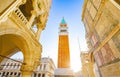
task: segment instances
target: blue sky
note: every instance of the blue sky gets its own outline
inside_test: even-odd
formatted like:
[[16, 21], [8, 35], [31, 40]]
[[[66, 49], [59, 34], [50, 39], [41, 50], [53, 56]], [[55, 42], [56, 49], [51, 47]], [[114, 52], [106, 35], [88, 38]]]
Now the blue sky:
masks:
[[[64, 18], [68, 26], [69, 36], [70, 51], [71, 61], [71, 67], [76, 71], [80, 69], [81, 69], [80, 55], [80, 51], [86, 51], [87, 49], [86, 43], [85, 40], [85, 30], [83, 24], [81, 20], [81, 16], [83, 3], [83, 0], [52, 0], [52, 5], [50, 11], [50, 12], [47, 23], [45, 30], [44, 29], [41, 35], [40, 40], [40, 41], [43, 47], [42, 57], [48, 57], [48, 56], [52, 58], [55, 63], [55, 65], [57, 65], [57, 61], [58, 45], [58, 29], [61, 21], [64, 16]], [[78, 44], [78, 40], [79, 38], [79, 42]], [[79, 45], [80, 42], [80, 47]]]
[[[75, 69], [76, 68], [80, 68], [81, 65], [80, 60], [80, 50], [82, 51], [86, 51], [87, 50], [85, 39], [85, 30], [83, 24], [81, 20], [81, 16], [83, 3], [83, 0], [53, 0], [52, 3], [52, 4], [48, 20], [47, 25], [45, 29], [42, 33], [41, 38], [41, 40], [40, 40], [43, 46], [43, 51], [42, 55], [45, 56], [49, 56], [54, 59], [55, 64], [57, 64], [57, 60], [58, 46], [58, 28], [61, 21], [64, 16], [64, 18], [69, 28], [68, 31], [69, 29], [69, 42], [70, 46], [71, 62], [71, 67]], [[80, 42], [80, 47], [79, 49], [79, 44]], [[78, 44], [78, 40], [79, 38], [79, 43]], [[77, 63], [75, 61], [76, 59]]]

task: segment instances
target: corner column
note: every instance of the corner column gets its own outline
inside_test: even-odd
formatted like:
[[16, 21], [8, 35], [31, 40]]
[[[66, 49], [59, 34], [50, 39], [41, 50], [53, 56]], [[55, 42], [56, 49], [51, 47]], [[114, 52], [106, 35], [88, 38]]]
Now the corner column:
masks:
[[28, 29], [30, 29], [32, 25], [37, 14], [34, 10], [30, 12], [32, 13], [32, 15], [28, 23], [27, 24]]
[[22, 65], [21, 69], [22, 73], [22, 77], [31, 77], [34, 69], [33, 70], [33, 66], [27, 65]]

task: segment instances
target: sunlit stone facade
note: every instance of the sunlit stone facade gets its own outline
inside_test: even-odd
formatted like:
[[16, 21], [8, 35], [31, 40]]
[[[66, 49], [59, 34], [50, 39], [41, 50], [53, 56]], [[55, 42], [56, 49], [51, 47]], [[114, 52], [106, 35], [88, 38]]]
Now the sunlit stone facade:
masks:
[[[84, 23], [85, 28], [86, 32], [86, 39], [88, 44], [89, 50], [88, 54], [90, 55], [89, 57], [90, 61], [88, 62], [92, 63], [92, 67], [93, 67], [95, 77], [119, 77], [120, 75], [120, 69], [118, 69], [120, 66], [120, 1], [118, 0], [85, 0], [84, 2], [82, 16], [82, 20]], [[94, 58], [92, 61], [92, 57]], [[96, 70], [98, 70], [98, 71], [94, 71]]]
[[0, 0], [0, 62], [6, 58], [11, 56], [19, 51], [21, 51], [23, 54], [24, 59], [23, 64], [21, 68], [22, 72], [22, 77], [31, 77], [31, 75], [32, 73], [39, 63], [39, 61], [41, 57], [42, 47], [40, 43], [39, 43], [41, 32], [45, 29], [46, 23], [48, 19], [49, 13], [51, 6], [51, 0]]
[[[17, 77], [22, 77], [21, 74], [21, 73], [20, 69], [22, 64], [18, 62], [16, 62], [12, 60], [7, 60], [3, 61], [0, 65], [0, 77], [14, 77], [12, 76]], [[15, 60], [22, 62], [22, 60], [18, 59]]]
[[[7, 60], [1, 63], [0, 66], [1, 64], [0, 71], [0, 77], [22, 77], [22, 73], [21, 73], [20, 69], [22, 65], [21, 63], [17, 62], [15, 62], [18, 61], [22, 62], [22, 60], [17, 59], [15, 60], [17, 61], [12, 61], [14, 60]], [[54, 71], [55, 67], [54, 63], [52, 59], [48, 57], [45, 57], [41, 59], [41, 62], [37, 68], [33, 73], [31, 77], [54, 77]]]
[[82, 73], [83, 77], [95, 77], [93, 69], [93, 65], [91, 60], [90, 59], [90, 54], [89, 53], [84, 51], [85, 52], [81, 52], [80, 57], [81, 57], [82, 69]]

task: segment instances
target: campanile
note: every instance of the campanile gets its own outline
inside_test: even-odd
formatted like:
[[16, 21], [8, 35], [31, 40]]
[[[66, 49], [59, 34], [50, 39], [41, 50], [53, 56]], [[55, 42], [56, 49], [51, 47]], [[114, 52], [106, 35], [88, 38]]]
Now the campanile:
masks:
[[70, 68], [70, 58], [69, 45], [68, 31], [68, 29], [67, 24], [64, 19], [65, 18], [63, 18], [60, 24], [59, 29], [59, 35], [58, 48], [58, 68]]
[[59, 68], [55, 69], [55, 77], [74, 77], [74, 74], [72, 69], [70, 69], [70, 57], [69, 44], [68, 29], [67, 23], [66, 23], [64, 18], [63, 18], [60, 24], [59, 29], [59, 33], [58, 48], [58, 66], [57, 67]]

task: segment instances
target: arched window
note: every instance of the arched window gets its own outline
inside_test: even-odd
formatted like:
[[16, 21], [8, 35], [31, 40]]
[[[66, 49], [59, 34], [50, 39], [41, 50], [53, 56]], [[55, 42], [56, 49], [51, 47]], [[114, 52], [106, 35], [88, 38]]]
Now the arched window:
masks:
[[9, 74], [12, 75], [14, 73], [12, 72]]
[[9, 73], [8, 71], [6, 75], [7, 75], [8, 77]]
[[14, 75], [17, 75], [17, 72], [15, 72]]
[[36, 77], [36, 73], [34, 73], [34, 77]]
[[41, 77], [41, 74], [39, 72], [38, 77]]
[[3, 77], [5, 74], [5, 72], [3, 72]]

